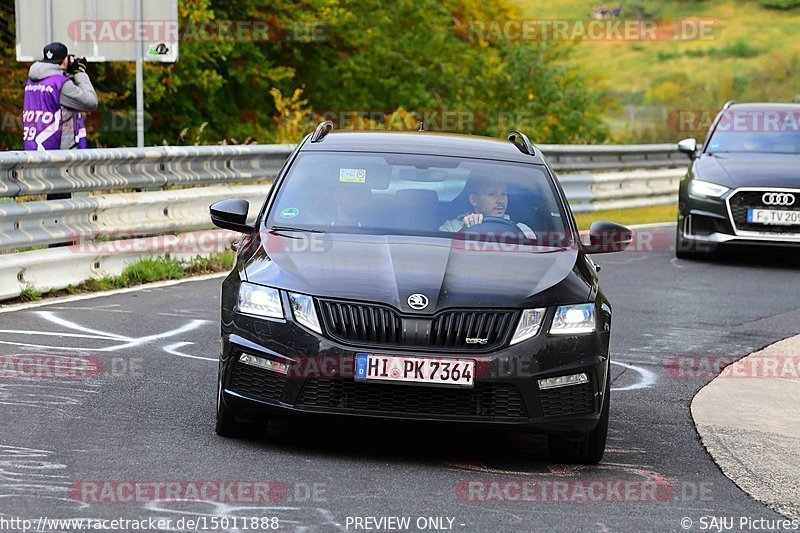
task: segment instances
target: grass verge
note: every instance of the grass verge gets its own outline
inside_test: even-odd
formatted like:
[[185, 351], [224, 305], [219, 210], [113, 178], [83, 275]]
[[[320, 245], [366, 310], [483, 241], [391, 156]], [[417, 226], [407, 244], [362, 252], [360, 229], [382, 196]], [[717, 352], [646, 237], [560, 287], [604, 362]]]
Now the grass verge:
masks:
[[64, 289], [42, 293], [29, 286], [22, 290], [18, 298], [3, 303], [10, 304], [35, 301], [45, 298], [93, 292], [105, 291], [135, 286], [151, 282], [158, 281], [182, 279], [191, 276], [227, 271], [232, 269], [236, 255], [232, 252], [225, 252], [205, 258], [198, 256], [188, 261], [182, 261], [157, 257], [149, 258], [140, 260], [127, 266], [119, 276], [111, 276], [100, 278], [90, 278], [77, 285], [69, 285]]
[[625, 225], [646, 224], [664, 222], [674, 222], [677, 218], [677, 204], [629, 209], [608, 210], [577, 214], [575, 216], [579, 229], [584, 230], [588, 230], [592, 222], [603, 220]]

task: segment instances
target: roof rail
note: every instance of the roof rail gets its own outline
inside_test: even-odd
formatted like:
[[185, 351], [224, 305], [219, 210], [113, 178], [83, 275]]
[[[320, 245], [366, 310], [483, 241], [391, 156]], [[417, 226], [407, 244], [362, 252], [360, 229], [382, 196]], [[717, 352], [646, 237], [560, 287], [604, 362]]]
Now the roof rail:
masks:
[[[513, 143], [521, 152], [530, 155], [535, 155], [535, 149], [533, 145], [529, 139], [526, 135], [517, 131], [511, 131], [508, 135], [507, 139]], [[516, 141], [518, 140], [522, 143]]]
[[325, 120], [327, 121], [320, 122], [311, 136], [310, 142], [313, 143], [319, 142], [324, 139], [327, 134], [334, 129], [334, 124], [329, 120]]
[[723, 110], [726, 110], [734, 104], [737, 103], [733, 100], [728, 100], [723, 106]]

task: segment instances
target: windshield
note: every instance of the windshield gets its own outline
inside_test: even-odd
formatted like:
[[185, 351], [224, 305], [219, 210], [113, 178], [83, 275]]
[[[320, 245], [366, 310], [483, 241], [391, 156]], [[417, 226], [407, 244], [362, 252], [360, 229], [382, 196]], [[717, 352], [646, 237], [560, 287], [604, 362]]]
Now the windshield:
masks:
[[[545, 167], [540, 165], [412, 154], [344, 153], [314, 152], [300, 154], [283, 182], [264, 224], [269, 228], [291, 228], [310, 231], [451, 237], [464, 234], [466, 230], [488, 232], [494, 231], [513, 232], [538, 245], [567, 247], [571, 241], [566, 230], [565, 216]], [[553, 245], [555, 235], [559, 243]]]
[[708, 144], [707, 152], [713, 153], [728, 152], [763, 153], [800, 154], [800, 114], [778, 111], [730, 110], [723, 114]]

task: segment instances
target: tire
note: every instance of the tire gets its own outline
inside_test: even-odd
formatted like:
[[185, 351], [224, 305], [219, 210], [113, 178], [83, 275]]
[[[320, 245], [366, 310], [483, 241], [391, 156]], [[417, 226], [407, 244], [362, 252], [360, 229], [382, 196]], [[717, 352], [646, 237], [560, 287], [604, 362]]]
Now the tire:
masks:
[[234, 438], [241, 435], [241, 427], [235, 416], [234, 411], [223, 403], [222, 396], [222, 386], [221, 379], [218, 379], [218, 388], [215, 431], [217, 435], [228, 438]]
[[600, 418], [596, 427], [590, 432], [577, 439], [568, 437], [548, 436], [548, 445], [551, 459], [560, 463], [589, 464], [597, 464], [601, 462], [604, 454], [608, 431], [610, 404], [610, 375], [606, 377], [605, 396]]

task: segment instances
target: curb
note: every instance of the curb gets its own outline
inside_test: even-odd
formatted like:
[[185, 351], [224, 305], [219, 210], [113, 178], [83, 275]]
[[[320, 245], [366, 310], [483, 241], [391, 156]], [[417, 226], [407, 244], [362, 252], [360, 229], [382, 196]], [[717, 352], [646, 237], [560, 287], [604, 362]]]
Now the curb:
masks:
[[776, 343], [745, 357], [726, 367], [719, 375], [696, 394], [691, 404], [691, 411], [697, 431], [704, 446], [725, 475], [750, 496], [790, 519], [800, 522], [800, 335]]

